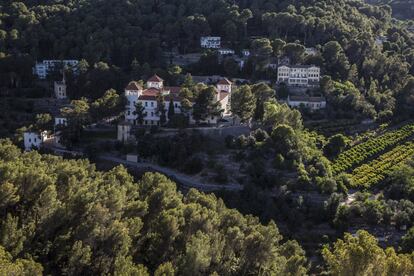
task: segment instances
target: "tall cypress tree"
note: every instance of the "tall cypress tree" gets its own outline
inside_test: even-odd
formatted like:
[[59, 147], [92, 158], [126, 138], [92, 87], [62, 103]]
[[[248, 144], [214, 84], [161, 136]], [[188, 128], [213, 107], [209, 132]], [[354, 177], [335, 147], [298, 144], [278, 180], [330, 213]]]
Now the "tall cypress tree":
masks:
[[168, 120], [171, 120], [175, 114], [175, 109], [173, 99], [171, 98], [169, 103], [168, 114], [167, 113], [168, 117]]

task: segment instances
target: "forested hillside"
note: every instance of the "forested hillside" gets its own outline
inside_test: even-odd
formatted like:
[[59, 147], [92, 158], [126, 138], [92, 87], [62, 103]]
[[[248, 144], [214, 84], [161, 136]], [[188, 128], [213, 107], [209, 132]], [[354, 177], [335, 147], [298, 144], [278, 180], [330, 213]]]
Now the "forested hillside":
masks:
[[[122, 0], [90, 1], [3, 1], [0, 5], [0, 87], [9, 94], [11, 88], [21, 95], [39, 95], [38, 91], [22, 89], [35, 86], [31, 68], [35, 61], [45, 58], [62, 59], [74, 58], [83, 59], [80, 64], [80, 76], [75, 82], [69, 77], [69, 93], [78, 98], [83, 96], [97, 98], [110, 88], [122, 89], [130, 79], [146, 78], [155, 72], [174, 84], [177, 72], [205, 74], [225, 72], [229, 75], [254, 79], [271, 76], [264, 65], [274, 58], [280, 57], [282, 53], [297, 63], [313, 64], [321, 66], [323, 76], [321, 91], [331, 103], [333, 116], [342, 118], [357, 115], [361, 117], [388, 119], [396, 114], [401, 114], [400, 102], [413, 93], [406, 81], [414, 71], [414, 41], [406, 29], [392, 22], [389, 6], [373, 6], [357, 0], [267, 1], [226, 1], [218, 0], [196, 1], [128, 1]], [[199, 38], [204, 35], [218, 35], [222, 37], [223, 45], [239, 51], [247, 47], [253, 54], [243, 72], [234, 72], [227, 70], [212, 57], [207, 54], [202, 57], [199, 65], [188, 68], [169, 68], [164, 53], [175, 50], [180, 53], [199, 52]], [[321, 51], [319, 55], [303, 58], [304, 47], [315, 47]], [[385, 35], [388, 39], [381, 45], [376, 44], [376, 38]]]
[[[41, 155], [36, 152], [23, 153], [7, 140], [0, 140], [0, 274], [5, 275], [101, 275], [105, 274], [118, 275], [184, 275], [306, 275], [309, 265], [304, 252], [296, 241], [283, 241], [275, 223], [271, 222], [266, 226], [260, 224], [257, 218], [241, 215], [238, 211], [226, 208], [222, 201], [213, 195], [207, 195], [191, 189], [185, 196], [176, 190], [175, 184], [160, 174], [146, 174], [136, 183], [123, 167], [117, 167], [107, 172], [99, 172], [87, 160], [64, 160], [60, 157]], [[327, 270], [338, 275], [348, 275], [351, 271], [364, 274], [373, 271], [408, 275], [414, 272], [412, 255], [397, 255], [391, 247], [385, 251], [378, 246], [375, 238], [362, 231], [356, 237], [346, 236], [344, 241], [338, 241], [333, 248], [325, 247], [322, 252]], [[354, 257], [359, 251], [363, 252], [363, 262], [356, 261]]]
[[[6, 275], [21, 268], [32, 272], [25, 275], [38, 275], [42, 270], [31, 259], [42, 265], [45, 274], [62, 275], [142, 275], [156, 271], [157, 275], [173, 275], [174, 271], [180, 275], [195, 275], [217, 273], [221, 275], [259, 274], [264, 271], [269, 274], [298, 275], [306, 272], [307, 264], [304, 252], [295, 241], [281, 242], [282, 237], [273, 221], [266, 226], [260, 224], [258, 219], [250, 216], [243, 216], [235, 210], [227, 209], [221, 200], [212, 195], [206, 195], [192, 189], [184, 196], [176, 190], [176, 185], [160, 174], [145, 174], [137, 184], [122, 166], [105, 173], [97, 171], [88, 161], [63, 160], [59, 157], [41, 155], [36, 152], [22, 153], [8, 141], [0, 140], [0, 271], [7, 271]], [[25, 255], [29, 260], [18, 260]], [[5, 253], [2, 247], [10, 253]]]
[[393, 16], [399, 19], [407, 19], [411, 20], [414, 19], [414, 1], [412, 0], [366, 0], [366, 2], [372, 4], [383, 5], [385, 4], [391, 6], [393, 13], [392, 11]]

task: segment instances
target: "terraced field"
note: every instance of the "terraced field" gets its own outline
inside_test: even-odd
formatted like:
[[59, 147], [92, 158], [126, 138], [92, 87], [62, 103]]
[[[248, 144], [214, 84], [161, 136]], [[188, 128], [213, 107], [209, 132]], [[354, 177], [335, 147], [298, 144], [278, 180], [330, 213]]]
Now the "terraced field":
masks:
[[397, 146], [405, 142], [410, 139], [414, 136], [414, 124], [408, 124], [398, 129], [387, 132], [380, 136], [370, 139], [367, 141], [357, 145], [342, 153], [338, 157], [334, 162], [332, 166], [334, 173], [349, 172], [361, 165], [365, 162], [379, 155], [391, 150]]
[[397, 146], [391, 150], [381, 155], [377, 158], [373, 160], [354, 169], [352, 173], [353, 184], [355, 188], [368, 188], [381, 182], [392, 172], [395, 167], [409, 159], [414, 155], [414, 142], [410, 141], [398, 146]]

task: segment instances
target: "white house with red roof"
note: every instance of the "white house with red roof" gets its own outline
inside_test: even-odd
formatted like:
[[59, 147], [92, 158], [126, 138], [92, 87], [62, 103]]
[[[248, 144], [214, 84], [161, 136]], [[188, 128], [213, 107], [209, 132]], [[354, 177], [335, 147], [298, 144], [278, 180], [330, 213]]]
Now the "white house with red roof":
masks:
[[[147, 80], [145, 89], [137, 81], [131, 81], [125, 89], [125, 95], [127, 99], [127, 103], [125, 113], [126, 122], [137, 125], [136, 105], [139, 101], [144, 108], [144, 112], [146, 115], [143, 124], [148, 126], [155, 125], [159, 125], [160, 119], [160, 115], [158, 112], [158, 98], [160, 94], [164, 96], [165, 108], [167, 114], [170, 102], [172, 100], [174, 107], [174, 112], [177, 114], [181, 113], [181, 103], [182, 99], [179, 95], [180, 91], [180, 87], [172, 87], [164, 86], [164, 80], [155, 75]], [[232, 91], [232, 83], [227, 79], [225, 78], [220, 80], [216, 87], [217, 93], [217, 100], [220, 104], [223, 110], [223, 115], [228, 115], [230, 112], [230, 95]], [[211, 124], [217, 123], [218, 118], [212, 118], [206, 121]], [[194, 123], [191, 117], [189, 122]]]

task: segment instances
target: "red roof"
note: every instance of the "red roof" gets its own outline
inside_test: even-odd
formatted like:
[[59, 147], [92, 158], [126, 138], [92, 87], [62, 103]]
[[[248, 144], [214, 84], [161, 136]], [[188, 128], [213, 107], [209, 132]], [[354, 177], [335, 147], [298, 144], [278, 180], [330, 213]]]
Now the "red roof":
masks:
[[223, 79], [222, 79], [217, 83], [220, 85], [230, 85], [233, 83], [231, 82], [226, 78]]
[[180, 92], [181, 88], [179, 87], [165, 87], [164, 90], [170, 91], [170, 93], [174, 94], [178, 94]]
[[125, 89], [126, 90], [131, 90], [136, 91], [141, 89], [140, 85], [135, 81], [131, 81], [127, 86]]
[[160, 90], [155, 88], [150, 88], [148, 89], [147, 89], [143, 91], [143, 95], [150, 96], [157, 96], [160, 92]]
[[142, 95], [137, 99], [142, 100], [148, 100], [155, 101], [157, 100], [157, 96], [151, 95]]
[[[164, 100], [167, 104], [171, 99], [176, 102], [177, 102], [181, 101], [181, 97], [175, 94], [171, 94], [169, 95], [165, 95]], [[158, 95], [146, 95], [144, 94], [140, 96], [139, 99], [140, 100], [157, 101], [158, 99]]]
[[150, 78], [149, 77], [148, 82], [163, 82], [163, 79], [162, 79], [157, 75], [156, 74], [154, 75]]

